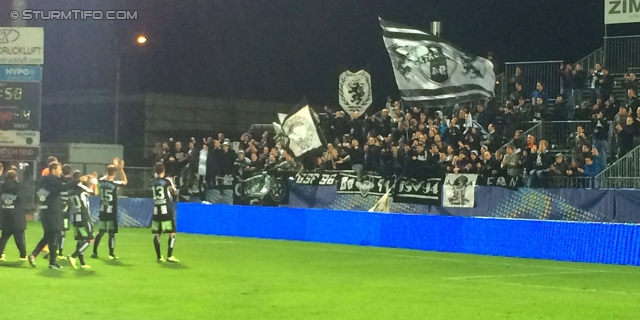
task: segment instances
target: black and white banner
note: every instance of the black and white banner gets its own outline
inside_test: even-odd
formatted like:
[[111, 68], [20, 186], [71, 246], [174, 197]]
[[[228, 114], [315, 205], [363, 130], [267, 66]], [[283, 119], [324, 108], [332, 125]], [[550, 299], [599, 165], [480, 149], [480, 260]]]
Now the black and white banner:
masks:
[[372, 103], [372, 92], [371, 77], [369, 73], [364, 70], [361, 70], [355, 73], [348, 71], [342, 73], [339, 78], [339, 102], [343, 109], [350, 115], [357, 111], [362, 115], [367, 110]]
[[215, 185], [216, 189], [234, 189], [234, 185], [235, 185], [234, 181], [234, 177], [232, 175], [228, 174], [229, 175], [221, 176], [216, 176], [215, 179]]
[[323, 186], [332, 186], [336, 184], [338, 173], [336, 172], [333, 173], [329, 172], [321, 173], [311, 172], [302, 172], [296, 175], [296, 184], [304, 185]]
[[443, 180], [440, 178], [430, 178], [426, 180], [417, 180], [403, 177], [396, 182], [395, 193], [393, 197], [393, 202], [404, 203], [410, 203], [431, 205], [435, 205], [439, 206], [441, 203], [441, 193]]
[[380, 19], [380, 24], [383, 30], [383, 39], [392, 63], [397, 84], [404, 101], [419, 101], [426, 105], [439, 106], [452, 105], [456, 103], [481, 99], [494, 96], [495, 76], [492, 63], [487, 59], [466, 54], [443, 40], [424, 31]]
[[359, 182], [356, 175], [346, 174], [338, 174], [337, 191], [340, 194], [359, 194], [363, 197], [367, 197], [369, 195], [383, 195], [390, 191], [393, 181], [385, 179], [379, 176], [363, 175]]
[[513, 190], [517, 190], [519, 188], [523, 186], [523, 181], [522, 177], [518, 176], [515, 177], [507, 175], [497, 175], [495, 176], [491, 175], [489, 176], [480, 176], [478, 179], [478, 185], [485, 186], [497, 186]]
[[236, 180], [234, 183], [233, 204], [240, 205], [251, 205], [276, 206], [288, 204], [289, 200], [289, 190], [285, 179], [279, 175], [270, 175], [265, 172], [243, 180]]
[[445, 178], [443, 189], [443, 207], [452, 207], [473, 208], [475, 204], [475, 187], [478, 176], [477, 174], [447, 174]]

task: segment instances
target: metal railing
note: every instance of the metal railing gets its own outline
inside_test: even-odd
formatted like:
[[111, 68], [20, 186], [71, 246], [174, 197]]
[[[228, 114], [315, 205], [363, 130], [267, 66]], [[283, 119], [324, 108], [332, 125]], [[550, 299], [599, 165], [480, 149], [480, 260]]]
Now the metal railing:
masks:
[[574, 70], [576, 65], [577, 64], [581, 64], [586, 74], [588, 75], [590, 70], [595, 69], [595, 65], [598, 63], [602, 64], [603, 63], [604, 55], [604, 50], [603, 48], [599, 48], [585, 57], [579, 60], [574, 64], [573, 63]]
[[600, 188], [601, 182], [600, 184], [599, 179], [592, 177], [568, 177], [564, 176], [562, 177], [548, 177], [549, 188], [577, 189], [583, 189]]
[[627, 181], [634, 179], [640, 181], [640, 145], [629, 152], [606, 169], [597, 176], [599, 178], [603, 178], [607, 181], [611, 180], [612, 185], [622, 184], [623, 185], [634, 185], [635, 181]]
[[500, 73], [502, 74], [496, 75], [496, 77], [495, 96], [497, 101], [504, 102], [505, 102], [508, 95], [505, 90], [506, 90], [506, 86], [505, 85], [507, 80], [506, 77], [505, 73]]
[[596, 181], [600, 181], [600, 187], [603, 188], [626, 189], [640, 189], [640, 178], [636, 177], [605, 177], [601, 178], [595, 177]]
[[[534, 123], [534, 125], [530, 128], [522, 133], [517, 140], [519, 145], [525, 145], [526, 143], [526, 138], [528, 135], [532, 135], [535, 137], [541, 136], [543, 131], [542, 130], [542, 124], [543, 123], [539, 122], [538, 123]], [[506, 154], [506, 150], [507, 146], [516, 144], [516, 139], [512, 139], [500, 148], [500, 150], [504, 153], [502, 154]]]
[[605, 37], [604, 39], [605, 65], [611, 74], [621, 74], [626, 72], [631, 67], [640, 67], [640, 35], [635, 35], [633, 36], [627, 36]]
[[510, 92], [516, 89], [511, 87], [510, 79], [515, 75], [515, 70], [519, 67], [522, 71], [523, 79], [523, 92], [527, 95], [525, 98], [530, 98], [528, 95], [535, 91], [537, 82], [542, 82], [544, 86], [544, 90], [548, 95], [550, 99], [554, 99], [560, 94], [561, 86], [561, 82], [559, 74], [559, 67], [563, 60], [554, 60], [550, 61], [537, 61], [515, 62], [509, 62], [505, 63], [505, 77], [502, 89], [504, 93], [507, 97]]
[[547, 140], [550, 146], [556, 146], [555, 149], [560, 150], [568, 150], [572, 147], [567, 145], [567, 141], [571, 134], [577, 131], [578, 126], [582, 126], [585, 131], [585, 136], [588, 137], [592, 134], [591, 121], [544, 121], [542, 124], [542, 132], [540, 136], [536, 136], [538, 142], [541, 140]]
[[[585, 136], [589, 137], [592, 134], [591, 121], [545, 121], [541, 122], [526, 122], [534, 126], [527, 130], [519, 137], [521, 144], [525, 144], [526, 138], [529, 134], [535, 137], [537, 142], [544, 140], [548, 142], [550, 147], [554, 147], [554, 150], [565, 151], [571, 149], [571, 146], [567, 146], [567, 140], [572, 133], [577, 132], [577, 127], [582, 126], [585, 131]], [[506, 147], [511, 144], [514, 144], [515, 140], [513, 139], [500, 148], [502, 151], [506, 151]]]
[[140, 198], [145, 198], [150, 197], [150, 182], [153, 177], [153, 170], [148, 167], [125, 167], [125, 172], [127, 175], [128, 181], [128, 185], [125, 187], [120, 189], [122, 196]]

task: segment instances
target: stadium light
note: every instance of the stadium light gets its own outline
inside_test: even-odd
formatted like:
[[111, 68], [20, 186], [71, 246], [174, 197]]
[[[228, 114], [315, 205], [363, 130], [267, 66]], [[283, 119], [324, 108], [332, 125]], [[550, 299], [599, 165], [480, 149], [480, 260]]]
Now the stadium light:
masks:
[[144, 45], [147, 41], [147, 39], [145, 35], [139, 35], [136, 40], [139, 45]]

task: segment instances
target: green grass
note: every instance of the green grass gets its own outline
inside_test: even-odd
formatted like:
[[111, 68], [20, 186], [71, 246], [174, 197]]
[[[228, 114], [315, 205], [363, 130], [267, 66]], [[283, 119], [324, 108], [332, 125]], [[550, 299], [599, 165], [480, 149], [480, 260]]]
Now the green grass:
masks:
[[[183, 262], [179, 264], [156, 264], [150, 231], [146, 229], [125, 229], [118, 235], [116, 252], [121, 259], [115, 262], [87, 259], [93, 270], [74, 270], [63, 260], [64, 270], [48, 270], [46, 261], [40, 257], [36, 269], [17, 262], [18, 255], [11, 239], [6, 252], [10, 261], [0, 264], [0, 319], [234, 319], [549, 319], [640, 319], [640, 269], [635, 267], [584, 264], [375, 248], [179, 234], [175, 253]], [[29, 251], [42, 234], [40, 225], [30, 223], [27, 238]], [[107, 256], [106, 240], [101, 249], [102, 258]], [[162, 238], [162, 249], [166, 256], [166, 237]]]

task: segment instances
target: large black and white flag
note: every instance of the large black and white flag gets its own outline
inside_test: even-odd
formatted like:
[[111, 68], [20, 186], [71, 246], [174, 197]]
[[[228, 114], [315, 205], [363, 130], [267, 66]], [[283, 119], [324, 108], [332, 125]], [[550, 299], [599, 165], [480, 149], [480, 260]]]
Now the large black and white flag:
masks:
[[292, 152], [295, 157], [299, 157], [308, 152], [316, 149], [324, 145], [324, 138], [320, 128], [319, 117], [307, 103], [305, 98], [283, 121], [281, 129], [283, 134], [288, 139], [288, 147]]
[[371, 77], [369, 73], [364, 70], [361, 70], [355, 73], [348, 71], [342, 73], [339, 78], [339, 102], [343, 109], [350, 115], [357, 111], [362, 114], [367, 110], [372, 103], [372, 94]]
[[442, 39], [424, 31], [380, 19], [380, 23], [383, 30], [383, 39], [392, 63], [397, 84], [402, 96], [403, 100], [418, 102], [431, 106], [442, 106], [494, 96], [495, 76], [492, 63], [487, 59], [464, 53]]

